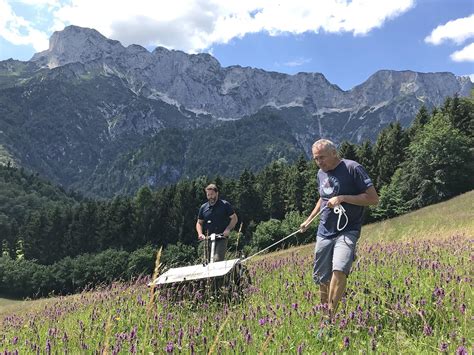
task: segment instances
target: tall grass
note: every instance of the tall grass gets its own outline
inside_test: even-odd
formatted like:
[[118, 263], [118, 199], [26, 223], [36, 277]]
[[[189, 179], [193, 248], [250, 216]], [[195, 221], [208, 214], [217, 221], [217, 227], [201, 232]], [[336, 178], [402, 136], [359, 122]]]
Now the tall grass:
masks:
[[[30, 310], [19, 310], [3, 317], [0, 330], [0, 351], [25, 353], [144, 353], [245, 353], [258, 354], [343, 352], [350, 353], [455, 353], [472, 352], [474, 333], [472, 308], [474, 304], [472, 285], [473, 269], [473, 245], [472, 222], [466, 221], [465, 211], [472, 202], [472, 194], [466, 194], [454, 200], [389, 221], [367, 227], [358, 249], [358, 256], [349, 279], [347, 292], [342, 301], [331, 332], [318, 336], [323, 306], [319, 304], [317, 288], [311, 280], [313, 244], [261, 257], [249, 264], [253, 285], [246, 292], [246, 298], [240, 303], [222, 304], [217, 302], [169, 301], [164, 294], [155, 294], [150, 304], [150, 290], [145, 286], [149, 279], [141, 279], [129, 284], [116, 283], [98, 290], [71, 297], [59, 297]], [[425, 232], [418, 226], [428, 220]], [[404, 234], [397, 229], [402, 228], [412, 234]], [[443, 214], [451, 212], [449, 219]]]
[[441, 237], [456, 234], [474, 235], [474, 191], [471, 191], [445, 202], [429, 206], [408, 214], [382, 222], [372, 224], [364, 227], [362, 231], [362, 238], [366, 238], [372, 240], [408, 240], [416, 238], [431, 238], [435, 236]]

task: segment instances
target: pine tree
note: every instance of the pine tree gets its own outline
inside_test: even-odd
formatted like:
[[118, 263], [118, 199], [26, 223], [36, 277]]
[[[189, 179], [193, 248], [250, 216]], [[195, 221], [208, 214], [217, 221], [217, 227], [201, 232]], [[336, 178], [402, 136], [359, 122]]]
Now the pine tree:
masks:
[[404, 159], [404, 151], [407, 145], [407, 139], [399, 122], [392, 123], [381, 132], [376, 142], [374, 150], [375, 160], [375, 173], [376, 177], [374, 182], [376, 189], [380, 190], [381, 187], [389, 183], [391, 178], [400, 164]]
[[285, 211], [287, 213], [291, 211], [297, 211], [301, 213], [303, 210], [303, 204], [304, 190], [307, 183], [308, 179], [306, 172], [307, 168], [307, 162], [304, 155], [301, 155], [295, 164], [286, 169], [287, 173], [285, 195], [286, 195], [285, 202], [286, 206]]
[[357, 147], [356, 155], [357, 155], [356, 161], [364, 167], [368, 174], [373, 180], [376, 178], [375, 173], [375, 161], [372, 144], [369, 140], [365, 140], [361, 145]]
[[472, 138], [474, 137], [474, 98], [460, 98], [457, 94], [451, 99], [447, 99], [444, 106], [443, 111], [450, 121], [453, 126], [458, 129], [464, 134]]
[[261, 219], [262, 200], [256, 189], [256, 179], [253, 173], [246, 169], [240, 175], [237, 187], [237, 195], [236, 208], [238, 211], [238, 215], [240, 223], [243, 223], [245, 229], [249, 225], [252, 220], [256, 221]]
[[350, 160], [356, 160], [357, 158], [356, 147], [357, 146], [347, 141], [343, 141], [340, 145], [338, 150], [338, 154], [340, 158], [342, 158]]
[[405, 213], [409, 210], [409, 207], [402, 195], [402, 193], [398, 185], [400, 180], [401, 169], [398, 169], [395, 174], [390, 184], [383, 186], [380, 192], [380, 201], [378, 205], [370, 208], [370, 215], [373, 220], [377, 220], [391, 218], [401, 215]]
[[281, 219], [285, 215], [283, 194], [281, 188], [283, 177], [282, 163], [278, 162], [273, 162], [265, 169], [261, 175], [261, 186], [264, 187], [263, 204], [265, 214], [265, 218], [270, 218]]
[[29, 260], [36, 259], [40, 263], [47, 263], [47, 258], [50, 251], [48, 248], [49, 228], [49, 222], [44, 212], [34, 212], [29, 217], [26, 224], [20, 230], [19, 234], [20, 238], [23, 242], [23, 249], [25, 258]]
[[416, 135], [425, 124], [429, 122], [430, 116], [427, 109], [425, 105], [422, 105], [415, 117], [411, 125], [407, 130], [407, 134], [410, 141], [410, 142], [413, 141]]
[[144, 186], [138, 190], [138, 191], [133, 202], [134, 219], [135, 225], [134, 232], [136, 240], [139, 245], [143, 245], [147, 243], [151, 238], [150, 234], [155, 214], [155, 209], [153, 195], [151, 190], [148, 186]]
[[319, 198], [319, 194], [317, 180], [317, 174], [318, 170], [317, 165], [313, 162], [308, 163], [306, 172], [305, 173], [307, 182], [304, 189], [303, 198], [303, 203], [302, 207], [307, 215], [315, 206]]

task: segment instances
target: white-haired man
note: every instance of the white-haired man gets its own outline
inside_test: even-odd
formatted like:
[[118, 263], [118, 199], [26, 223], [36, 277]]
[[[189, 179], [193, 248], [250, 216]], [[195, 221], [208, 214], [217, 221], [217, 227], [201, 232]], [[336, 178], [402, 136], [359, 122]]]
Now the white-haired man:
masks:
[[[316, 241], [313, 275], [313, 279], [320, 287], [321, 304], [327, 304], [329, 320], [334, 316], [339, 302], [346, 288], [346, 281], [353, 261], [355, 257], [355, 248], [361, 229], [364, 207], [377, 204], [379, 200], [377, 193], [370, 178], [363, 167], [357, 162], [340, 158], [337, 153], [337, 149], [334, 143], [324, 138], [315, 142], [312, 147], [313, 158], [319, 169], [318, 173], [319, 199], [306, 221], [301, 224], [301, 230], [305, 231], [313, 218], [321, 211]], [[349, 223], [345, 226], [345, 217], [335, 213], [334, 207], [341, 205], [344, 209]]]

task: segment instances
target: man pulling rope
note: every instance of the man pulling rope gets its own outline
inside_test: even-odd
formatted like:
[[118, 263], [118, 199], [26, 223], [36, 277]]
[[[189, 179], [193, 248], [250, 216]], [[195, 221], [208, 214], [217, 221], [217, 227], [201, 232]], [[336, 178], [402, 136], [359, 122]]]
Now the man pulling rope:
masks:
[[[379, 199], [378, 195], [369, 176], [360, 164], [352, 160], [340, 159], [337, 154], [336, 146], [329, 140], [322, 139], [315, 142], [312, 147], [313, 158], [319, 168], [318, 174], [319, 198], [313, 210], [305, 221], [300, 227], [301, 231], [305, 231], [315, 216], [321, 214], [316, 241], [313, 274], [313, 279], [320, 287], [321, 304], [327, 304], [329, 321], [334, 316], [339, 302], [346, 288], [346, 282], [355, 254], [356, 245], [361, 229], [364, 207], [377, 204]], [[345, 224], [341, 226], [342, 215], [346, 219]]]

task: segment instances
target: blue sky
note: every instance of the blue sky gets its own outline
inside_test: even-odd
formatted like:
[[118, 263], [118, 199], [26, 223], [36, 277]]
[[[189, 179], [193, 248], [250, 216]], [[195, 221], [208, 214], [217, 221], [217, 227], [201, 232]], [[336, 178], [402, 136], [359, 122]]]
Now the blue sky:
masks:
[[123, 45], [139, 44], [151, 50], [158, 45], [191, 53], [208, 52], [217, 58], [222, 66], [240, 65], [293, 74], [299, 72], [321, 72], [331, 82], [346, 90], [365, 81], [370, 75], [380, 69], [409, 70], [424, 72], [450, 71], [457, 75], [469, 75], [474, 82], [474, 0], [462, 0], [276, 0], [179, 0], [172, 2], [160, 0], [135, 0], [131, 2], [116, 0], [0, 0], [0, 60], [11, 59], [29, 60], [35, 52], [47, 49], [50, 35], [70, 24], [96, 29], [107, 37], [121, 41]]

